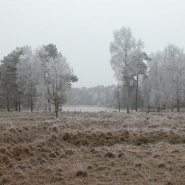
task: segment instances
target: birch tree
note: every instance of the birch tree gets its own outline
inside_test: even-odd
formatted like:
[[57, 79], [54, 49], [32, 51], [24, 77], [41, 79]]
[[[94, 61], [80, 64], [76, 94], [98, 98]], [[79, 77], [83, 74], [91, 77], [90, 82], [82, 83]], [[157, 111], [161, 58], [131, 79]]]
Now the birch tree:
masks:
[[27, 46], [24, 46], [22, 49], [22, 55], [21, 55], [16, 67], [17, 67], [17, 85], [19, 89], [19, 92], [24, 94], [29, 103], [31, 110], [32, 113], [33, 111], [34, 100], [38, 95], [36, 86], [38, 85], [38, 72], [37, 72], [39, 67], [36, 61], [35, 61], [33, 53], [31, 47]]
[[110, 45], [111, 60], [110, 61], [112, 68], [113, 69], [115, 73], [115, 77], [116, 77], [118, 81], [122, 81], [125, 86], [126, 90], [126, 95], [127, 113], [129, 113], [130, 99], [131, 94], [130, 90], [131, 88], [130, 87], [132, 83], [134, 80], [134, 74], [132, 70], [132, 64], [135, 60], [136, 56], [142, 51], [143, 45], [142, 41], [140, 40], [136, 41], [131, 32], [130, 28], [127, 28], [123, 27], [119, 30], [114, 32], [114, 40]]
[[64, 57], [59, 53], [56, 58], [51, 57], [45, 69], [44, 75], [44, 79], [46, 88], [46, 92], [45, 95], [48, 100], [54, 105], [56, 117], [58, 117], [59, 107], [61, 105], [66, 102], [66, 92], [70, 87], [71, 86], [71, 82], [75, 82], [78, 80], [76, 76], [74, 75], [72, 70], [70, 67], [68, 62], [67, 62], [65, 57]]
[[160, 109], [161, 108], [165, 101], [165, 95], [164, 90], [165, 92], [165, 87], [163, 75], [163, 57], [163, 53], [159, 51], [160, 52], [152, 53], [151, 55], [151, 59], [152, 59], [149, 63], [149, 67], [148, 78], [150, 89], [150, 97], [149, 101], [151, 106], [156, 107], [157, 107], [158, 113]]
[[180, 109], [180, 102], [182, 102], [185, 88], [185, 55], [183, 51], [183, 49], [181, 49], [174, 45], [170, 44], [164, 49], [164, 55], [165, 57], [164, 62], [165, 60], [166, 76], [166, 83], [168, 84], [167, 88], [168, 88], [169, 99], [172, 101], [170, 101], [173, 111], [173, 105], [176, 105], [178, 113]]
[[149, 59], [146, 53], [145, 52], [141, 52], [141, 50], [139, 49], [134, 57], [134, 59], [132, 61], [131, 66], [133, 74], [136, 78], [136, 89], [135, 87], [136, 91], [135, 96], [136, 96], [135, 105], [136, 112], [137, 112], [138, 106], [138, 96], [139, 80], [139, 76], [141, 75], [146, 76], [146, 73], [147, 67], [144, 61], [145, 60], [149, 60]]

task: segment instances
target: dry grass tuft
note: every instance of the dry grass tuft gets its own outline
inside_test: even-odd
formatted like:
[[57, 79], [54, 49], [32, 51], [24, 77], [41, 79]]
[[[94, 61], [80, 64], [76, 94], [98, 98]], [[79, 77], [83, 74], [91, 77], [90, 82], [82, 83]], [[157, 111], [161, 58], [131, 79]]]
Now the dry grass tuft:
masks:
[[109, 152], [107, 152], [104, 157], [113, 158], [117, 157], [113, 154], [114, 153]]

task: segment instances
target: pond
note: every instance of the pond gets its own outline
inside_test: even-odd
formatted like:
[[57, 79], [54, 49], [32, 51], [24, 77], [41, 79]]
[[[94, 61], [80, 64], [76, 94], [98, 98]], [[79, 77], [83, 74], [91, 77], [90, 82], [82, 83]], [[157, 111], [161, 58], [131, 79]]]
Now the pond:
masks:
[[[88, 106], [78, 105], [74, 106], [68, 105], [66, 105], [62, 107], [63, 112], [64, 111], [75, 112], [81, 112], [79, 111], [84, 112], [111, 112], [115, 111], [119, 112], [119, 110], [115, 108], [100, 107], [96, 106]], [[125, 109], [121, 109], [121, 112], [126, 112], [126, 110]]]

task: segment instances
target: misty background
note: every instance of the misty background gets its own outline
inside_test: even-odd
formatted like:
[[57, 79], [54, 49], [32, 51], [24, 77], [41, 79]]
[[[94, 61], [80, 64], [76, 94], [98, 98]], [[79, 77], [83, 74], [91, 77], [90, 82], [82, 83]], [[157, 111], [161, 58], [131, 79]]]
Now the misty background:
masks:
[[183, 24], [185, 16], [185, 1], [181, 0], [152, 0], [148, 1], [144, 0], [100, 0], [38, 0], [0, 0], [0, 27], [1, 31], [0, 38], [0, 60], [17, 47], [21, 47], [28, 44], [34, 48], [51, 43], [55, 44], [60, 52], [66, 56], [75, 73], [79, 78], [78, 82], [73, 84], [73, 87], [90, 87], [100, 85], [107, 85], [117, 84], [117, 80], [113, 77], [114, 73], [110, 65], [110, 54], [109, 49], [110, 43], [113, 39], [113, 31], [119, 29], [123, 26], [130, 27], [136, 40], [141, 38], [145, 45], [144, 51], [148, 53], [163, 49], [168, 43], [172, 43], [182, 48], [185, 48], [185, 39], [184, 35], [185, 25]]

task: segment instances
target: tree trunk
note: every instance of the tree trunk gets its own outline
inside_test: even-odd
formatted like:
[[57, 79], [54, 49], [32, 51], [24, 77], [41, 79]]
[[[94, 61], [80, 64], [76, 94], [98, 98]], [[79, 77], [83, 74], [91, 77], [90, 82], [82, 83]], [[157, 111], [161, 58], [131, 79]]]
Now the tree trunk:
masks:
[[171, 110], [173, 113], [173, 106], [172, 104]]
[[119, 83], [118, 86], [118, 103], [119, 113], [120, 111], [120, 98], [119, 87]]
[[48, 106], [49, 112], [51, 112], [50, 101], [48, 98]]
[[18, 108], [19, 106], [19, 112], [21, 112], [21, 101], [19, 96]]
[[33, 97], [31, 95], [31, 112], [33, 112]]
[[138, 74], [137, 76], [136, 89], [136, 111], [137, 113], [138, 101]]
[[54, 101], [55, 113], [57, 119], [58, 117], [58, 103], [56, 99]]
[[9, 112], [10, 111], [9, 100], [9, 96], [7, 94], [7, 111]]
[[55, 103], [55, 110], [56, 118], [58, 118], [58, 106], [56, 101]]
[[127, 107], [127, 114], [131, 113], [130, 112], [129, 109], [129, 103], [130, 105], [129, 98], [129, 86], [127, 81], [126, 85], [126, 89], [127, 93], [126, 97]]
[[18, 101], [16, 99], [15, 104], [15, 110], [17, 113], [18, 109]]
[[157, 109], [158, 113], [160, 111], [160, 107], [158, 107]]
[[179, 99], [177, 99], [177, 109], [178, 113], [180, 110], [179, 103]]

